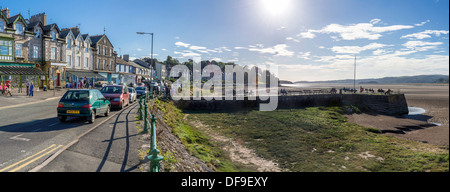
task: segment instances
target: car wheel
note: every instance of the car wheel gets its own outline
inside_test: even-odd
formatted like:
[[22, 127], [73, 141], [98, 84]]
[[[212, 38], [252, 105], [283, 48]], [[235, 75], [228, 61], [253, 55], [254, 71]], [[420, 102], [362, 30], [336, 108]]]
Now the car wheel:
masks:
[[106, 111], [104, 115], [107, 116], [109, 116], [110, 112], [110, 106], [108, 106]]
[[65, 122], [67, 120], [67, 116], [59, 116], [60, 123], [61, 122]]
[[95, 121], [96, 114], [95, 111], [92, 111], [91, 117], [88, 117], [88, 120], [90, 124], [94, 123]]

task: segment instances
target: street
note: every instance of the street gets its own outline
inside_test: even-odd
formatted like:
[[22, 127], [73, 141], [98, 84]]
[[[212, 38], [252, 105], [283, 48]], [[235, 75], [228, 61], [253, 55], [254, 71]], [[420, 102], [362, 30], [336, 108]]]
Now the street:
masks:
[[82, 118], [68, 118], [67, 122], [61, 124], [56, 115], [56, 109], [59, 99], [51, 99], [27, 105], [20, 105], [16, 107], [13, 106], [5, 109], [0, 109], [0, 172], [27, 172], [39, 165], [51, 156], [68, 144], [75, 140], [84, 133], [94, 127], [104, 127], [103, 124], [107, 124], [111, 121], [117, 123], [119, 119], [115, 117], [117, 113], [121, 113], [128, 109], [126, 118], [129, 118], [128, 115], [134, 119], [135, 114], [130, 112], [134, 107], [133, 105], [121, 111], [116, 110], [110, 112], [112, 117], [106, 121], [107, 117], [98, 116], [94, 124], [90, 124]]

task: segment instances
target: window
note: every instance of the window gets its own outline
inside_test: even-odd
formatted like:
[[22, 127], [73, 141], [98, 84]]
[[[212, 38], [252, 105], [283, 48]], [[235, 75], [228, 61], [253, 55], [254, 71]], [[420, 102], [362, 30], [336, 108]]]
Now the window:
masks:
[[85, 52], [89, 52], [89, 43], [87, 42], [85, 42], [86, 46], [85, 47]]
[[79, 67], [81, 66], [81, 58], [82, 57], [78, 56], [76, 58], [76, 66]]
[[71, 49], [71, 43], [72, 43], [70, 38], [68, 38], [67, 41], [67, 48], [70, 49]]
[[81, 41], [78, 41], [78, 46], [77, 44], [78, 48], [77, 47], [78, 51], [81, 51], [82, 43]]
[[39, 59], [39, 47], [37, 46], [33, 46], [33, 58], [37, 59], [38, 57]]
[[36, 28], [35, 31], [35, 38], [40, 38], [41, 34], [40, 29]]
[[114, 56], [112, 55], [113, 53], [113, 49], [111, 49], [110, 52], [110, 56]]
[[99, 69], [100, 61], [98, 58], [96, 64], [96, 69], [98, 70]]
[[16, 30], [16, 34], [23, 34], [24, 32], [23, 25], [20, 23], [16, 23], [15, 26]]
[[100, 54], [101, 46], [97, 46], [97, 54]]
[[5, 22], [2, 20], [0, 20], [0, 32], [4, 32], [5, 30], [4, 31], [5, 26]]
[[101, 69], [106, 70], [106, 60], [103, 60], [103, 68]]
[[16, 57], [22, 57], [23, 55], [22, 54], [23, 44], [21, 44], [17, 43], [16, 46]]
[[56, 60], [57, 58], [56, 59], [57, 53], [57, 48], [56, 47], [52, 47], [51, 50], [51, 58], [52, 60]]
[[89, 58], [87, 58], [89, 57], [85, 58], [85, 66], [86, 68], [89, 67]]
[[106, 47], [103, 47], [103, 54], [106, 55]]
[[113, 69], [113, 62], [111, 60], [110, 65], [110, 71], [114, 70]]
[[52, 40], [55, 41], [56, 41], [56, 34], [53, 30], [51, 33]]
[[71, 66], [71, 62], [72, 64], [71, 60], [72, 61], [71, 59], [71, 55], [68, 55], [67, 58], [67, 65], [70, 66]]
[[0, 60], [5, 60], [12, 61], [13, 59], [13, 41], [11, 40], [4, 40], [0, 39]]

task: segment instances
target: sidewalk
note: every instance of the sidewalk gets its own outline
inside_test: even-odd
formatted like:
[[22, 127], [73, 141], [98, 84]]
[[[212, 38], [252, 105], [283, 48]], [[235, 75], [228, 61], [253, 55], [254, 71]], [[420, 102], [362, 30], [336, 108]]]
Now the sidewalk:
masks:
[[135, 118], [138, 107], [134, 104], [112, 116], [110, 119], [82, 137], [75, 143], [69, 147], [41, 169], [37, 171], [41, 172], [140, 172], [139, 167], [141, 163], [139, 159], [139, 152], [138, 131], [136, 127]]
[[41, 101], [48, 99], [54, 99], [62, 97], [66, 92], [69, 89], [57, 89], [54, 94], [53, 90], [44, 91], [40, 90], [41, 91], [35, 91], [33, 97], [26, 96], [26, 93], [12, 93], [12, 96], [0, 96], [0, 108], [9, 106], [11, 107], [15, 105], [25, 104], [30, 103]]

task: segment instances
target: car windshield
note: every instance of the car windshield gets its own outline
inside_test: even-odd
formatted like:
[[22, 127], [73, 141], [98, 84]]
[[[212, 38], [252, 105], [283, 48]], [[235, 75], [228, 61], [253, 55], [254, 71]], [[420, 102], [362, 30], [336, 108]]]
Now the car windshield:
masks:
[[89, 91], [69, 91], [62, 97], [61, 101], [89, 101]]
[[137, 87], [136, 90], [146, 90], [146, 88], [144, 87]]
[[101, 89], [101, 93], [122, 93], [122, 87], [110, 86], [112, 87], [104, 87]]

